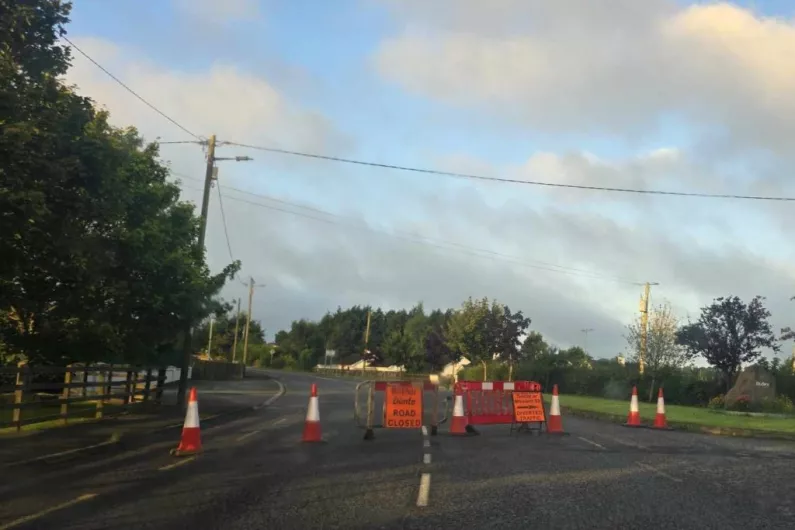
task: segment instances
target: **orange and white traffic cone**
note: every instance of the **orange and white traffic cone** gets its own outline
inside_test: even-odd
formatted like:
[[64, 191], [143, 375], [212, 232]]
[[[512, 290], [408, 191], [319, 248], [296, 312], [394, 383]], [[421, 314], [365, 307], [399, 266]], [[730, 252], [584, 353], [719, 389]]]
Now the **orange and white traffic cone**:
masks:
[[641, 424], [638, 401], [637, 388], [635, 385], [633, 388], [630, 405], [630, 410], [628, 415], [627, 422], [623, 425], [633, 427], [638, 427], [642, 426]]
[[311, 393], [302, 438], [302, 442], [321, 442], [321, 428], [318, 403], [317, 385], [313, 383], [311, 386]]
[[453, 412], [449, 433], [452, 435], [456, 435], [477, 434], [477, 432], [473, 427], [469, 425], [464, 412], [463, 397], [462, 391], [456, 387], [455, 392]]
[[552, 397], [550, 406], [549, 417], [546, 425], [548, 434], [565, 434], [562, 424], [558, 391], [558, 386], [556, 383], [553, 387]]
[[663, 390], [660, 386], [658, 393], [657, 405], [657, 409], [654, 423], [652, 427], [659, 429], [668, 429], [666, 417]]
[[197, 393], [196, 387], [192, 387], [190, 390], [187, 409], [179, 446], [170, 453], [175, 456], [183, 456], [194, 455], [202, 451]]

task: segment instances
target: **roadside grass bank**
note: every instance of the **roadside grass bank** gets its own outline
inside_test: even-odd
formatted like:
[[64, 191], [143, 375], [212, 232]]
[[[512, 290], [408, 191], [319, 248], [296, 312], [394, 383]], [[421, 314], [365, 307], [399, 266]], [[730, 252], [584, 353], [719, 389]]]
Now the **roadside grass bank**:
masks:
[[[677, 429], [718, 435], [773, 438], [795, 440], [795, 417], [777, 416], [767, 416], [735, 413], [727, 414], [706, 408], [671, 405], [666, 405], [666, 416], [669, 426]], [[630, 400], [615, 400], [585, 396], [560, 394], [562, 414], [621, 423], [626, 422]], [[656, 414], [656, 403], [642, 403], [638, 404], [643, 424], [652, 424]], [[547, 395], [545, 399], [548, 403], [551, 396]]]

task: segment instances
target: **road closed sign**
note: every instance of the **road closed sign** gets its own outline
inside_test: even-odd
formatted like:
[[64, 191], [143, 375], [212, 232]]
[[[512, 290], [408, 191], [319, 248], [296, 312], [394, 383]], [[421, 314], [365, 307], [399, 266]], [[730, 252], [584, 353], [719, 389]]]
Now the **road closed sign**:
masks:
[[543, 405], [542, 396], [541, 392], [512, 392], [513, 399], [514, 417], [516, 423], [545, 422], [545, 413]]
[[422, 424], [422, 390], [414, 386], [390, 385], [386, 388], [385, 398], [386, 404], [385, 424], [386, 428], [401, 428], [408, 429], [421, 428]]

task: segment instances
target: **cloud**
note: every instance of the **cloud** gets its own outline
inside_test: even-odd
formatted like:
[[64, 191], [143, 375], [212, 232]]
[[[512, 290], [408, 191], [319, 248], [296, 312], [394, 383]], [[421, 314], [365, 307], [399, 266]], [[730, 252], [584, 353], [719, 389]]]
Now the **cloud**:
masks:
[[[75, 44], [119, 78], [127, 81], [141, 97], [199, 136], [208, 136], [213, 133], [227, 140], [233, 139], [259, 145], [286, 146], [315, 151], [336, 147], [334, 143], [341, 140], [330, 122], [321, 114], [297, 107], [266, 80], [240, 70], [231, 64], [215, 63], [206, 70], [192, 71], [166, 68], [150, 61], [132, 49], [121, 48], [103, 39], [74, 37]], [[186, 134], [140, 102], [126, 90], [75, 51], [72, 67], [67, 76], [67, 81], [76, 84], [80, 92], [112, 111], [112, 122], [119, 124], [135, 124], [150, 141], [160, 136], [163, 140], [190, 139]]]
[[259, 4], [258, 0], [225, 0], [221, 1], [211, 0], [173, 0], [176, 8], [180, 11], [190, 16], [211, 24], [222, 24], [238, 20], [244, 20], [257, 17], [260, 13]]
[[599, 3], [582, 0], [547, 2], [543, 0], [507, 1], [486, 4], [472, 0], [442, 0], [430, 6], [420, 2], [387, 2], [408, 29], [383, 41], [374, 58], [380, 75], [412, 92], [457, 105], [497, 110], [542, 130], [607, 133], [626, 138], [658, 133], [660, 120], [674, 115], [712, 135], [744, 144], [787, 152], [795, 129], [795, 66], [790, 59], [795, 51], [795, 26], [791, 21], [760, 17], [739, 7], [724, 3], [684, 7], [662, 0], [647, 2], [620, 1]]
[[[299, 161], [225, 148], [224, 155], [253, 154], [257, 162], [223, 165], [224, 214], [234, 256], [244, 263], [243, 277], [230, 283], [224, 296], [247, 297], [241, 281], [250, 275], [265, 286], [255, 291], [254, 314], [271, 333], [299, 318], [319, 318], [325, 311], [357, 303], [400, 309], [424, 300], [426, 307], [456, 307], [468, 296], [492, 296], [533, 317], [533, 326], [562, 347], [582, 341], [581, 329], [594, 328], [587, 341], [593, 354], [610, 357], [623, 349], [622, 327], [635, 317], [642, 281], [654, 281], [653, 302], [669, 298], [679, 316], [696, 315], [699, 307], [722, 295], [768, 295], [776, 326], [787, 325], [793, 276], [787, 224], [769, 214], [769, 208], [736, 202], [714, 202], [503, 184]], [[740, 118], [722, 116], [718, 110], [737, 101], [738, 88], [712, 93], [711, 78], [693, 79], [693, 57], [677, 57], [681, 45], [695, 57], [707, 46], [690, 42], [698, 36], [717, 43], [694, 13], [663, 2], [615, 2], [494, 0], [488, 9], [473, 0], [393, 3], [396, 14], [408, 21], [407, 31], [383, 44], [376, 58], [383, 74], [420, 94], [463, 106], [510, 111], [540, 131], [581, 130], [644, 135], [655, 128], [660, 114], [674, 109], [725, 126]], [[322, 112], [303, 107], [262, 77], [225, 62], [188, 70], [157, 63], [135, 50], [97, 39], [74, 37], [74, 41], [153, 104], [196, 133], [311, 152], [342, 154], [351, 142]], [[617, 157], [575, 149], [530, 151], [513, 163], [474, 156], [471, 152], [435, 153], [429, 164], [454, 171], [576, 185], [727, 191], [730, 183], [715, 164], [671, 140]], [[68, 80], [111, 111], [114, 124], [135, 124], [149, 139], [191, 139], [76, 54]], [[216, 271], [229, 262], [222, 214], [215, 193], [211, 202], [207, 241], [210, 266]], [[202, 175], [204, 161], [197, 147], [162, 146], [164, 154], [183, 174]], [[753, 118], [750, 127], [776, 123], [762, 103], [737, 114]], [[333, 216], [234, 191], [235, 187], [340, 214]], [[785, 23], [752, 18], [745, 22], [766, 32]], [[200, 201], [200, 182], [184, 183], [185, 198]], [[769, 81], [768, 94], [783, 89], [785, 80]], [[772, 166], [767, 187], [780, 186]], [[600, 51], [593, 43], [609, 42], [609, 48]], [[741, 132], [733, 131], [734, 141], [746, 141]]]

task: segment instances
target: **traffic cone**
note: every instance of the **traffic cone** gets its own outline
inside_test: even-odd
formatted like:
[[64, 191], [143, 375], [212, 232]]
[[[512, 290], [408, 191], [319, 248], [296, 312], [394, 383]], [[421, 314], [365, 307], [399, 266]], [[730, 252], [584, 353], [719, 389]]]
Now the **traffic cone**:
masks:
[[317, 385], [313, 383], [311, 386], [311, 393], [302, 438], [302, 442], [321, 442], [321, 428], [318, 403]]
[[197, 389], [193, 386], [190, 390], [187, 409], [179, 446], [175, 449], [172, 449], [171, 454], [175, 456], [183, 456], [194, 455], [202, 451], [199, 414], [197, 394]]
[[558, 391], [558, 386], [556, 383], [553, 387], [552, 397], [550, 407], [549, 417], [547, 420], [547, 433], [552, 434], [565, 434], [562, 424]]
[[633, 388], [630, 405], [630, 410], [628, 415], [627, 422], [623, 425], [633, 427], [638, 427], [642, 426], [640, 418], [638, 401], [637, 388], [635, 385]]
[[453, 416], [451, 421], [449, 434], [453, 435], [479, 434], [468, 422], [464, 412], [463, 397], [461, 390], [458, 388], [455, 389], [455, 397], [453, 411]]
[[668, 429], [666, 417], [663, 390], [661, 386], [658, 392], [657, 405], [657, 409], [654, 423], [652, 427], [659, 429]]

